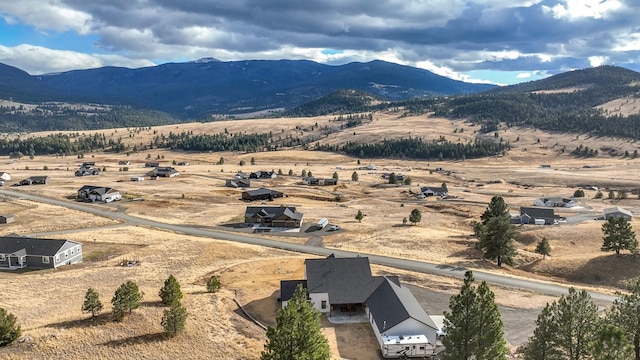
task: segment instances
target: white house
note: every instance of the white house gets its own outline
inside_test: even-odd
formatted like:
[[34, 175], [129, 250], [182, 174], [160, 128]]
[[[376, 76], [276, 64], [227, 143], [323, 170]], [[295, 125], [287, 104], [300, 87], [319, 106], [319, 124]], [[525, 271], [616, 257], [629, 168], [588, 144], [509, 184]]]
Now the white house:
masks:
[[9, 173], [5, 172], [1, 172], [0, 175], [0, 180], [5, 181], [10, 181], [11, 179], [11, 175]]
[[296, 288], [300, 284], [307, 289], [310, 301], [316, 309], [328, 316], [345, 312], [352, 313], [363, 312], [371, 326], [378, 342], [384, 358], [417, 357], [425, 357], [435, 353], [438, 328], [413, 295], [410, 290], [402, 285], [397, 276], [372, 276], [368, 257], [336, 258], [333, 254], [323, 259], [305, 259], [305, 280], [293, 280], [281, 281], [280, 299], [284, 308]]
[[557, 197], [545, 197], [543, 198], [539, 198], [534, 201], [533, 205], [543, 207], [573, 207], [578, 206], [578, 202], [574, 200], [569, 198]]

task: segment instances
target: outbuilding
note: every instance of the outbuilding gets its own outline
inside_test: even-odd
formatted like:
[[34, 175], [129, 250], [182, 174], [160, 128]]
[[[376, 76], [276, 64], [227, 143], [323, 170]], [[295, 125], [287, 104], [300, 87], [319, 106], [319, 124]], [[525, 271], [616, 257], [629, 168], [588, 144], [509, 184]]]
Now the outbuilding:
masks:
[[620, 207], [612, 207], [610, 208], [604, 209], [603, 214], [604, 212], [604, 220], [608, 220], [610, 218], [623, 218], [627, 220], [627, 221], [631, 221], [633, 217], [633, 215], [630, 211]]

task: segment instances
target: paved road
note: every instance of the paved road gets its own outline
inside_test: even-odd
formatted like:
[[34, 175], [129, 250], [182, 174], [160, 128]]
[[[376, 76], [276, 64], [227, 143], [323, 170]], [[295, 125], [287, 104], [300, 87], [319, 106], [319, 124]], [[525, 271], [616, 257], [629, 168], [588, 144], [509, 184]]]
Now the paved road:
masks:
[[[239, 234], [235, 234], [183, 225], [174, 225], [136, 217], [112, 210], [103, 204], [97, 205], [86, 204], [49, 198], [38, 195], [24, 193], [12, 190], [0, 190], [2, 195], [60, 206], [109, 218], [124, 221], [134, 226], [145, 226], [189, 235], [243, 243], [322, 256], [333, 254], [339, 257], [368, 256], [371, 263], [412, 271], [436, 275], [463, 278], [466, 268], [456, 267], [428, 262], [383, 256], [361, 252], [355, 252], [284, 242]], [[485, 281], [490, 284], [531, 291], [551, 295], [558, 296], [568, 293], [568, 287], [524, 278], [503, 275], [474, 270], [474, 277], [480, 281]], [[593, 299], [597, 301], [609, 303], [617, 297], [607, 294], [595, 292], [590, 292]]]

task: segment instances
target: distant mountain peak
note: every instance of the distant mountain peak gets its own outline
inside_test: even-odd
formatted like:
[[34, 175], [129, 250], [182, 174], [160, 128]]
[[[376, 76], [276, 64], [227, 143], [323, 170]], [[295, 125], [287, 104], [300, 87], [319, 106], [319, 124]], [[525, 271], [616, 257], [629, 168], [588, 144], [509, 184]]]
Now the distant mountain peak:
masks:
[[221, 62], [220, 60], [212, 57], [206, 57], [193, 61], [193, 63], [208, 63], [217, 62]]

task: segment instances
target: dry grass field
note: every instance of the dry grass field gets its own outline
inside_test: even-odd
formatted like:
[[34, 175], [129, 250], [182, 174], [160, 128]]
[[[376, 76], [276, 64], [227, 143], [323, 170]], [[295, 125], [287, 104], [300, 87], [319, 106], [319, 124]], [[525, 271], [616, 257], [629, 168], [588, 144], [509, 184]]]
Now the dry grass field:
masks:
[[[224, 224], [241, 222], [247, 203], [240, 200], [242, 190], [224, 187], [225, 181], [238, 171], [282, 170], [285, 175], [269, 180], [253, 181], [252, 187], [274, 188], [288, 195], [267, 204], [295, 206], [304, 214], [304, 221], [313, 223], [325, 216], [343, 229], [332, 234], [263, 235], [277, 240], [302, 243], [320, 241], [324, 247], [422, 260], [612, 290], [620, 287], [626, 279], [640, 275], [639, 262], [629, 255], [618, 256], [600, 251], [602, 221], [594, 220], [606, 207], [621, 206], [640, 214], [638, 194], [624, 200], [594, 199], [595, 191], [585, 189], [586, 197], [579, 200], [581, 208], [557, 210], [563, 216], [585, 215], [583, 221], [552, 226], [519, 226], [517, 266], [499, 268], [480, 257], [472, 237], [471, 221], [478, 219], [493, 195], [503, 196], [514, 213], [540, 196], [571, 196], [580, 185], [592, 185], [607, 189], [640, 189], [640, 160], [621, 157], [639, 148], [637, 142], [572, 134], [556, 134], [533, 129], [511, 128], [498, 131], [514, 148], [505, 156], [474, 160], [434, 162], [388, 159], [357, 159], [337, 154], [296, 149], [257, 153], [193, 153], [156, 149], [128, 155], [98, 152], [86, 154], [83, 160], [73, 157], [37, 156], [33, 159], [0, 159], [0, 171], [10, 172], [15, 182], [32, 175], [50, 175], [51, 185], [11, 188], [18, 191], [71, 200], [83, 184], [110, 186], [124, 191], [125, 197], [145, 200], [93, 205], [156, 221], [229, 230]], [[36, 234], [41, 237], [66, 238], [83, 242], [85, 263], [54, 271], [0, 272], [0, 281], [5, 285], [0, 304], [18, 317], [24, 331], [24, 342], [0, 350], [0, 358], [65, 359], [121, 358], [174, 358], [188, 353], [190, 358], [257, 359], [265, 339], [264, 332], [242, 315], [233, 301], [234, 295], [257, 319], [270, 326], [274, 321], [279, 280], [302, 278], [304, 256], [276, 250], [193, 237], [134, 226], [73, 210], [12, 198], [0, 198], [3, 213], [14, 214], [17, 222], [0, 227], [0, 234]], [[478, 128], [467, 123], [425, 116], [403, 117], [394, 113], [380, 113], [368, 124], [322, 138], [321, 143], [338, 144], [347, 141], [367, 141], [403, 137], [446, 138], [452, 141], [474, 141]], [[186, 131], [195, 133], [246, 132], [303, 133], [314, 124], [330, 124], [334, 117], [250, 120], [184, 124], [141, 129], [104, 130], [99, 132], [128, 144], [149, 143], [155, 135]], [[136, 280], [145, 294], [145, 306], [120, 323], [109, 322], [107, 314], [92, 322], [80, 310], [85, 290], [92, 285], [99, 292], [108, 314], [113, 291], [125, 280]], [[190, 316], [185, 333], [172, 340], [162, 339], [158, 291], [167, 275], [174, 274], [181, 283]], [[376, 359], [375, 340], [366, 326], [361, 329], [324, 324], [335, 358]], [[399, 274], [405, 282], [445, 294], [455, 293], [461, 284], [456, 280], [375, 267], [373, 272]], [[174, 162], [189, 161], [189, 166], [175, 166], [182, 174], [175, 178], [132, 182], [129, 177], [145, 175], [144, 162], [156, 160], [169, 167]], [[497, 288], [497, 301], [504, 306], [537, 308], [552, 298]], [[439, 185], [446, 181], [452, 199], [417, 199], [412, 195], [425, 185]], [[311, 187], [300, 184], [301, 170], [311, 171], [315, 177], [330, 177], [336, 171], [341, 179], [337, 186]], [[84, 161], [94, 161], [103, 171], [99, 176], [75, 177], [72, 172]], [[380, 175], [385, 172], [401, 173], [412, 178], [412, 185], [388, 186]], [[581, 144], [601, 151], [597, 159], [574, 158], [568, 153]], [[216, 294], [205, 293], [204, 280], [214, 273], [222, 278], [223, 290]], [[535, 243], [544, 236], [551, 240], [552, 254], [545, 259], [534, 253]], [[401, 223], [415, 207], [422, 211], [422, 221], [414, 226]], [[130, 268], [117, 266], [120, 260], [138, 258], [142, 265]], [[354, 217], [359, 209], [367, 216], [359, 223]], [[376, 171], [358, 169], [370, 163], [376, 164]], [[118, 162], [131, 161], [126, 172]], [[354, 170], [360, 181], [349, 181]], [[552, 169], [541, 169], [540, 164], [549, 164]]]

